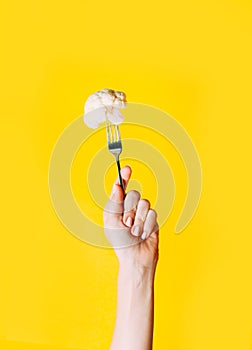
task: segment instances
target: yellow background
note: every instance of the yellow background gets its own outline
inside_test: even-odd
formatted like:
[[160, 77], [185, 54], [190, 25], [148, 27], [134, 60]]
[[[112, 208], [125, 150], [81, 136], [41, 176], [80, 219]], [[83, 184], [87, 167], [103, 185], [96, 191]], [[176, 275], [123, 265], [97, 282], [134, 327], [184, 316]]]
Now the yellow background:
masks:
[[[251, 62], [252, 6], [249, 0], [196, 1], [126, 1], [30, 1], [6, 1], [1, 7], [1, 138], [1, 230], [0, 349], [108, 349], [112, 334], [115, 315], [117, 262], [112, 251], [93, 247], [80, 241], [67, 232], [54, 213], [48, 193], [48, 165], [53, 146], [65, 127], [82, 113], [84, 101], [94, 91], [106, 87], [126, 91], [129, 101], [154, 105], [170, 113], [186, 128], [199, 152], [203, 173], [203, 191], [200, 206], [189, 227], [180, 236], [173, 235], [172, 229], [180, 210], [178, 197], [170, 220], [160, 233], [160, 259], [156, 277], [154, 349], [189, 350], [252, 350], [251, 221], [251, 88], [252, 75]], [[184, 178], [177, 171], [176, 179], [184, 189]]]

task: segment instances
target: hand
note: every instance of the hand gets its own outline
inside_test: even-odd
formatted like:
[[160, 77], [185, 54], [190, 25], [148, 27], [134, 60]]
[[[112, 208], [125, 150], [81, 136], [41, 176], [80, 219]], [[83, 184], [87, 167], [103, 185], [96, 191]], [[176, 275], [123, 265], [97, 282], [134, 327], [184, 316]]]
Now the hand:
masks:
[[[117, 179], [113, 186], [112, 193], [104, 211], [104, 229], [107, 238], [113, 247], [121, 265], [132, 265], [142, 268], [148, 268], [155, 269], [158, 258], [158, 238], [159, 230], [157, 222], [157, 213], [152, 208], [151, 210], [149, 201], [145, 199], [140, 199], [140, 194], [136, 191], [129, 191], [124, 198], [123, 191]], [[121, 169], [122, 178], [126, 189], [129, 180], [132, 172], [130, 167], [128, 166]]]

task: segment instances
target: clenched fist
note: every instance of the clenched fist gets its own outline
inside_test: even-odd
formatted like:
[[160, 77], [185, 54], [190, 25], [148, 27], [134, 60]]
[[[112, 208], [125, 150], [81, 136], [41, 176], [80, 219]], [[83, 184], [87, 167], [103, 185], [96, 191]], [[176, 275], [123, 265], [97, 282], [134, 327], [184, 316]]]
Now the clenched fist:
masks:
[[[148, 200], [140, 198], [140, 193], [136, 191], [129, 191], [124, 198], [124, 194], [122, 189], [117, 179], [113, 186], [110, 198], [104, 210], [104, 228], [106, 236], [109, 241], [114, 248], [120, 264], [132, 264], [138, 267], [142, 267], [155, 268], [158, 258], [158, 238], [159, 230], [157, 220], [157, 214], [154, 210], [150, 208], [150, 204]], [[126, 166], [120, 170], [126, 191], [126, 188], [132, 172], [130, 166]]]

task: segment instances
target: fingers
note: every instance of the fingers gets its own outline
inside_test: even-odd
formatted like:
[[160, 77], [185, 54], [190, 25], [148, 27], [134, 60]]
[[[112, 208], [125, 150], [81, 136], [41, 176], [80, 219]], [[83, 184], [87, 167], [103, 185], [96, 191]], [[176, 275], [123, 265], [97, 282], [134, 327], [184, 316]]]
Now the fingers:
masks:
[[144, 239], [148, 238], [151, 234], [158, 231], [157, 216], [156, 210], [150, 209], [150, 202], [145, 199], [140, 199], [140, 193], [136, 191], [129, 191], [126, 196], [124, 202], [124, 206], [123, 223], [127, 226], [131, 228], [131, 234], [137, 237]]
[[131, 227], [133, 224], [139, 200], [140, 200], [140, 193], [136, 191], [133, 190], [128, 192], [125, 198], [124, 205], [124, 210], [123, 221], [126, 226]]
[[149, 201], [144, 199], [141, 199], [138, 203], [138, 204], [135, 216], [134, 224], [131, 230], [131, 233], [135, 236], [141, 236], [143, 232], [144, 224], [147, 217], [149, 211], [150, 205]]
[[142, 239], [145, 239], [149, 237], [150, 235], [158, 230], [157, 218], [157, 214], [155, 210], [151, 209], [148, 212], [147, 216], [145, 220], [143, 228], [143, 232], [141, 236]]
[[[104, 210], [104, 224], [108, 227], [123, 227], [127, 226], [130, 230], [131, 234], [136, 237], [141, 237], [143, 240], [153, 235], [158, 234], [157, 212], [150, 208], [150, 202], [145, 199], [140, 199], [140, 193], [136, 191], [129, 191], [124, 199], [124, 192], [119, 183], [118, 177], [113, 186], [110, 198]], [[131, 176], [132, 171], [129, 166], [126, 166], [121, 169], [121, 174], [124, 184], [125, 190]]]

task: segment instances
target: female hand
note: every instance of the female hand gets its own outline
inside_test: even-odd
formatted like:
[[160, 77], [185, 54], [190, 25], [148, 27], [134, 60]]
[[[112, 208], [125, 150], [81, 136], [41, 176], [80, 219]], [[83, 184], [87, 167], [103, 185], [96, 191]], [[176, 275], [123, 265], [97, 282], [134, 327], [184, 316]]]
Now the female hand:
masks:
[[[140, 193], [136, 191], [129, 191], [124, 198], [124, 194], [118, 180], [114, 184], [110, 198], [104, 210], [104, 229], [107, 238], [113, 247], [121, 265], [133, 265], [137, 267], [155, 269], [158, 258], [158, 238], [159, 230], [157, 220], [157, 215], [156, 211], [150, 208], [150, 204], [148, 200], [140, 198]], [[130, 166], [126, 166], [120, 170], [125, 186], [125, 191], [132, 172]]]

